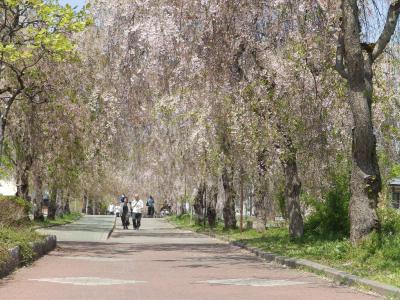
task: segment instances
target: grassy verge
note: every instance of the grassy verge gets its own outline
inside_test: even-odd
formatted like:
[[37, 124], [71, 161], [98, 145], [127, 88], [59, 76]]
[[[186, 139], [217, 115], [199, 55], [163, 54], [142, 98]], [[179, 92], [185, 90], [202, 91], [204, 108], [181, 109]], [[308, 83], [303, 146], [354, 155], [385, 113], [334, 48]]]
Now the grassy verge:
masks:
[[266, 251], [286, 256], [300, 258], [305, 258], [317, 262], [363, 277], [400, 287], [400, 235], [395, 233], [388, 232], [379, 234], [375, 233], [371, 234], [369, 238], [356, 247], [352, 246], [348, 239], [328, 239], [321, 236], [314, 235], [306, 231], [304, 238], [300, 240], [294, 240], [290, 239], [287, 228], [268, 228], [265, 233], [259, 233], [252, 229], [241, 232], [237, 230], [224, 231], [221, 223], [212, 229], [194, 224], [188, 215], [183, 216], [173, 216], [168, 219], [179, 227], [189, 229], [201, 233], [212, 231], [218, 236], [224, 236], [233, 241], [241, 241], [251, 246], [259, 248]]
[[43, 240], [43, 236], [39, 234], [30, 226], [10, 227], [6, 227], [2, 226], [0, 229], [0, 263], [5, 261], [8, 257], [8, 249], [18, 246], [20, 246], [22, 263], [28, 263], [32, 261], [33, 257], [33, 252], [30, 243], [39, 241]]
[[40, 228], [46, 227], [66, 224], [77, 220], [81, 217], [81, 213], [73, 213], [71, 214], [65, 215], [62, 217], [58, 217], [54, 220], [46, 220], [42, 222], [37, 221], [33, 222], [26, 222], [17, 226], [0, 226], [0, 264], [8, 259], [8, 250], [14, 247], [19, 246], [21, 250], [21, 256], [23, 265], [30, 262], [33, 260], [34, 254], [30, 243], [39, 241], [43, 240], [44, 237], [35, 231], [35, 229]]
[[37, 227], [43, 228], [48, 227], [62, 225], [70, 223], [76, 221], [82, 217], [82, 214], [78, 212], [72, 212], [71, 214], [67, 214], [62, 216], [63, 217], [56, 217], [55, 220], [50, 220], [46, 219], [43, 221], [34, 221], [34, 225]]

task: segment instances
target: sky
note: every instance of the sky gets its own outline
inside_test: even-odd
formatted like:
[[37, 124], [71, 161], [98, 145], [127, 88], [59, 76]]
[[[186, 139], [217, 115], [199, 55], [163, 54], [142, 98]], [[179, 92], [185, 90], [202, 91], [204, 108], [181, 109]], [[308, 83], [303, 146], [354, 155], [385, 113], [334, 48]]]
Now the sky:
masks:
[[85, 4], [85, 0], [59, 0], [59, 3], [63, 5], [68, 4], [69, 4], [74, 7], [75, 6], [81, 7]]

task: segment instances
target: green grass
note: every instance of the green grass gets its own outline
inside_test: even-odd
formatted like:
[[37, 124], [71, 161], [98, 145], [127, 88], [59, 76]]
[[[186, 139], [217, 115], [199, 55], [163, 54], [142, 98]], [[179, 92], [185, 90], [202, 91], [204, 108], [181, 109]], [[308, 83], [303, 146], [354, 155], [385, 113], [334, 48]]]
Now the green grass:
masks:
[[37, 227], [46, 227], [62, 225], [70, 223], [75, 221], [81, 218], [82, 216], [82, 214], [78, 212], [72, 212], [71, 214], [67, 214], [62, 216], [63, 217], [56, 217], [55, 220], [50, 220], [46, 219], [43, 221], [34, 221], [34, 225]]
[[212, 231], [218, 236], [228, 237], [231, 241], [240, 241], [263, 250], [281, 255], [299, 258], [304, 258], [340, 269], [347, 272], [364, 277], [400, 287], [400, 233], [396, 233], [383, 229], [381, 234], [375, 233], [371, 234], [366, 240], [356, 247], [353, 247], [347, 238], [338, 239], [329, 239], [311, 233], [306, 231], [303, 239], [299, 240], [294, 240], [290, 239], [287, 228], [268, 228], [265, 233], [259, 233], [252, 229], [242, 232], [238, 229], [234, 230], [224, 231], [222, 224], [218, 224], [215, 229], [204, 228], [191, 222], [189, 216], [185, 215], [179, 217], [173, 216], [168, 219], [179, 227], [181, 227], [199, 232], [207, 232]]
[[0, 264], [5, 261], [8, 257], [8, 250], [14, 247], [19, 246], [21, 250], [21, 257], [23, 265], [32, 261], [34, 257], [33, 251], [30, 243], [40, 241], [45, 238], [34, 230], [41, 227], [46, 227], [66, 224], [77, 220], [81, 217], [81, 213], [72, 213], [61, 217], [59, 217], [54, 220], [46, 220], [43, 222], [34, 221], [36, 222], [30, 222], [28, 221], [20, 225], [16, 226], [0, 226]]
[[22, 263], [28, 263], [32, 261], [33, 257], [33, 252], [30, 243], [43, 240], [43, 236], [35, 232], [33, 228], [29, 226], [11, 227], [6, 227], [2, 226], [0, 229], [0, 262], [4, 261], [8, 256], [8, 249], [18, 246], [20, 246]]

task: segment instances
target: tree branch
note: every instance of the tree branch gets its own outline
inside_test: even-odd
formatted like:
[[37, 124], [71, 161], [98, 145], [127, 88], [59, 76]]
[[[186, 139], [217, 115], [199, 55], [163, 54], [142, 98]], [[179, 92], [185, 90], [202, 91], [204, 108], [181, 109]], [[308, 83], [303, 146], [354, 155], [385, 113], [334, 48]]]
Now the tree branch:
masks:
[[400, 12], [400, 0], [392, 0], [389, 8], [385, 25], [383, 30], [377, 42], [376, 43], [372, 53], [372, 60], [375, 61], [382, 53], [390, 41], [393, 34], [396, 28], [396, 27]]

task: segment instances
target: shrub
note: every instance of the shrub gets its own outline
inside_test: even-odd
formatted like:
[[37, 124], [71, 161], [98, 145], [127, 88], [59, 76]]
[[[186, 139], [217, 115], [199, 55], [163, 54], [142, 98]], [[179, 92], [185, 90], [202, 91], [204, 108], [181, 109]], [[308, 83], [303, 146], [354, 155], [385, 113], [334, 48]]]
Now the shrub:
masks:
[[383, 207], [378, 209], [378, 214], [380, 221], [382, 234], [387, 235], [393, 235], [395, 234], [400, 235], [400, 215], [399, 211], [393, 208], [389, 207]]
[[31, 209], [31, 204], [23, 199], [13, 196], [0, 196], [0, 225], [7, 226], [17, 226], [29, 221], [29, 213]]
[[309, 204], [313, 207], [314, 211], [308, 218], [305, 225], [306, 230], [314, 234], [321, 235], [329, 239], [340, 238], [338, 237], [348, 236], [350, 227], [348, 212], [350, 196], [349, 185], [349, 176], [346, 174], [336, 174], [333, 178], [333, 184], [331, 188], [323, 197], [324, 201], [313, 200], [309, 200]]
[[0, 226], [0, 245], [2, 245], [3, 251], [0, 251], [0, 254], [6, 250], [13, 247], [20, 246], [22, 263], [26, 263], [31, 261], [34, 255], [32, 247], [29, 243], [42, 240], [43, 238], [39, 233], [35, 232], [32, 228], [28, 227], [22, 227], [17, 229], [10, 227], [6, 227]]

